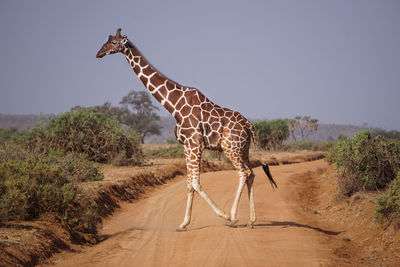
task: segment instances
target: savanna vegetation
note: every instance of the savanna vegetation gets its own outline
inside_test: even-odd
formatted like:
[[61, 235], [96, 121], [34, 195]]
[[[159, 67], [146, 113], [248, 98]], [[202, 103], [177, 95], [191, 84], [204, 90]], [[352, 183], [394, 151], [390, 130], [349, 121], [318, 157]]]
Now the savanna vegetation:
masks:
[[149, 94], [144, 91], [136, 91], [132, 90], [125, 96], [124, 96], [120, 102], [120, 106], [112, 106], [111, 103], [107, 102], [102, 105], [89, 108], [83, 108], [78, 106], [74, 108], [79, 110], [86, 109], [93, 109], [104, 116], [111, 119], [116, 119], [121, 124], [130, 129], [134, 129], [140, 138], [141, 143], [143, 143], [145, 137], [151, 134], [156, 135], [160, 134], [161, 127], [159, 124], [160, 118], [156, 112], [159, 108], [153, 104]]
[[46, 214], [50, 213], [61, 219], [70, 230], [83, 233], [95, 233], [98, 221], [97, 209], [93, 199], [80, 192], [79, 184], [83, 182], [103, 180], [103, 176], [100, 172], [99, 163], [107, 163], [119, 165], [140, 165], [143, 161], [143, 155], [140, 145], [141, 136], [135, 130], [122, 126], [116, 117], [104, 115], [94, 109], [82, 109], [76, 108], [68, 112], [51, 117], [39, 125], [25, 132], [18, 132], [13, 129], [0, 131], [0, 224], [12, 220], [29, 220], [36, 219]]
[[400, 141], [375, 134], [368, 130], [357, 134], [351, 139], [341, 138], [329, 151], [327, 155], [328, 162], [335, 164], [337, 170], [339, 191], [341, 195], [350, 196], [359, 191], [382, 191], [383, 193], [377, 198], [376, 213], [376, 217], [378, 221], [386, 219], [400, 226]]
[[283, 144], [284, 140], [286, 140], [289, 136], [289, 129], [288, 125], [285, 120], [279, 119], [268, 121], [254, 121], [253, 124], [260, 148], [271, 150], [277, 150], [281, 148]]
[[[104, 163], [116, 165], [141, 165], [146, 158], [184, 158], [183, 147], [174, 140], [169, 140], [172, 146], [142, 151], [141, 144], [146, 135], [160, 133], [159, 119], [148, 93], [132, 91], [123, 98], [120, 106], [114, 107], [109, 103], [89, 108], [77, 107], [57, 116], [51, 116], [32, 129], [21, 132], [14, 128], [0, 129], [0, 224], [12, 220], [33, 220], [50, 213], [61, 219], [70, 230], [85, 233], [95, 233], [99, 219], [95, 202], [80, 191], [80, 183], [103, 180], [99, 164]], [[262, 149], [277, 151], [282, 150], [288, 151], [301, 150], [328, 151], [328, 161], [337, 165], [341, 195], [350, 195], [361, 190], [387, 190], [378, 200], [376, 211], [377, 218], [400, 222], [400, 161], [399, 157], [400, 149], [397, 132], [365, 132], [358, 134], [352, 139], [342, 137], [336, 142], [321, 143], [308, 141], [308, 136], [318, 128], [318, 120], [299, 116], [292, 119], [279, 119], [268, 121], [253, 121], [258, 142]], [[224, 158], [219, 152], [210, 152], [205, 154], [205, 158]], [[293, 139], [302, 141], [286, 142], [290, 135]]]

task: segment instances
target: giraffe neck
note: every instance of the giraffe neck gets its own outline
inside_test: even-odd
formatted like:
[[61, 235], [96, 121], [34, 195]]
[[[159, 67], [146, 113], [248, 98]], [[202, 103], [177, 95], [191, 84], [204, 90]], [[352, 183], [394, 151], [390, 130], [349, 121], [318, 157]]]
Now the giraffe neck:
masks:
[[150, 64], [137, 48], [130, 42], [128, 42], [123, 53], [128, 61], [131, 67], [141, 81], [148, 90], [157, 100], [162, 105], [177, 119], [175, 115], [175, 108], [174, 108], [183, 92], [182, 86], [175, 82], [169, 79], [161, 73], [154, 67]]

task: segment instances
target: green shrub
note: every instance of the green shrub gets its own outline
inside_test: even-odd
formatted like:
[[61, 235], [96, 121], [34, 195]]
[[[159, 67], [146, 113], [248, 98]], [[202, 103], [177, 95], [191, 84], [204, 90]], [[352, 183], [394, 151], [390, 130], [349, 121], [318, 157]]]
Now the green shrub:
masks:
[[52, 150], [52, 148], [44, 158], [44, 161], [50, 165], [59, 167], [62, 171], [65, 176], [70, 180], [79, 182], [96, 181], [102, 180], [105, 177], [100, 173], [100, 169], [98, 164], [89, 160], [85, 154], [79, 154], [70, 152], [66, 153], [60, 150]]
[[394, 222], [397, 227], [400, 227], [400, 171], [396, 178], [391, 183], [386, 193], [381, 196], [377, 198], [377, 203], [375, 211], [375, 215], [378, 222], [382, 222], [384, 218], [390, 222]]
[[167, 140], [166, 138], [166, 143], [169, 144], [180, 144], [180, 142], [175, 138], [168, 138]]
[[287, 124], [285, 120], [279, 119], [268, 121], [254, 121], [253, 124], [255, 131], [260, 147], [265, 149], [276, 150], [281, 148], [284, 140], [286, 140], [289, 136], [289, 129]]
[[338, 176], [338, 181], [339, 189], [341, 194], [350, 195], [357, 191], [368, 190], [376, 190], [386, 187], [395, 177], [397, 172], [400, 168], [400, 142], [395, 140], [387, 139], [380, 136], [372, 137], [371, 132], [367, 130], [356, 134], [352, 140], [342, 140], [337, 142], [328, 152], [327, 159], [329, 163], [333, 163], [337, 166]]
[[282, 149], [282, 150], [287, 151], [297, 151], [301, 150], [318, 151], [326, 151], [333, 147], [335, 143], [333, 142], [324, 142], [306, 141], [302, 141], [300, 142], [292, 142], [284, 143]]
[[66, 152], [79, 153], [87, 154], [89, 160], [103, 163], [115, 163], [119, 165], [140, 165], [143, 160], [143, 154], [140, 145], [140, 137], [138, 133], [132, 130], [127, 132], [120, 125], [116, 118], [106, 117], [92, 109], [75, 109], [70, 112], [64, 113], [58, 116], [51, 118], [42, 125], [36, 127], [26, 133], [25, 139], [31, 150], [38, 149], [41, 151], [46, 151], [50, 149], [62, 150]]
[[0, 139], [7, 140], [11, 139], [13, 136], [18, 134], [18, 129], [13, 127], [10, 128], [0, 129]]
[[175, 145], [166, 148], [162, 148], [147, 150], [145, 153], [146, 156], [152, 158], [182, 158], [186, 155], [184, 155], [184, 150], [182, 145]]
[[80, 199], [78, 195], [78, 188], [69, 180], [70, 172], [64, 168], [63, 163], [54, 159], [57, 157], [53, 156], [31, 158], [24, 160], [11, 160], [0, 164], [0, 222], [12, 220], [30, 220], [38, 218], [41, 214], [50, 213], [56, 214], [64, 220], [70, 229], [82, 232], [92, 233], [96, 231], [97, 217], [96, 211], [88, 200]]

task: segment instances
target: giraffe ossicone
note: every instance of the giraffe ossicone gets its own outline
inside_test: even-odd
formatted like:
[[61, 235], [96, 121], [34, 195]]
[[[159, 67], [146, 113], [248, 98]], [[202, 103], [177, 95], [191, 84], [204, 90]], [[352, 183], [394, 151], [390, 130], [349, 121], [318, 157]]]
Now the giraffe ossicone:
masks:
[[[255, 140], [255, 132], [251, 123], [238, 112], [219, 106], [211, 101], [197, 89], [181, 85], [167, 78], [147, 61], [140, 52], [126, 37], [121, 35], [121, 29], [117, 29], [115, 36], [110, 35], [107, 41], [98, 52], [96, 57], [101, 58], [108, 54], [123, 53], [134, 72], [153, 96], [172, 114], [176, 121], [175, 134], [177, 139], [183, 145], [186, 159], [188, 196], [184, 220], [177, 230], [184, 230], [190, 222], [194, 192], [198, 193], [211, 207], [217, 215], [229, 221], [233, 224], [237, 222], [237, 212], [239, 202], [245, 183], [247, 187], [250, 206], [250, 219], [247, 226], [252, 226], [256, 219], [253, 188], [254, 174], [249, 162], [249, 151], [251, 139]], [[200, 168], [201, 156], [204, 149], [223, 151], [239, 173], [239, 184], [231, 210], [229, 215], [220, 208], [216, 204], [202, 188], [200, 182]], [[268, 168], [264, 168], [272, 185], [276, 185], [269, 172]]]

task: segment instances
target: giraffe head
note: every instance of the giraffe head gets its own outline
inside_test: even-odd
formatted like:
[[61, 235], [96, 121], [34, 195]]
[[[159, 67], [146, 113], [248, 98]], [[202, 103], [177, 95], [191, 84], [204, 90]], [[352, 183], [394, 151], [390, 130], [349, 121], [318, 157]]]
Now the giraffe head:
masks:
[[121, 30], [120, 27], [117, 31], [115, 36], [110, 35], [107, 42], [104, 44], [98, 52], [96, 56], [97, 58], [101, 58], [105, 56], [106, 55], [112, 54], [120, 52], [123, 52], [125, 48], [125, 45], [128, 41], [126, 36], [121, 36], [120, 34]]

